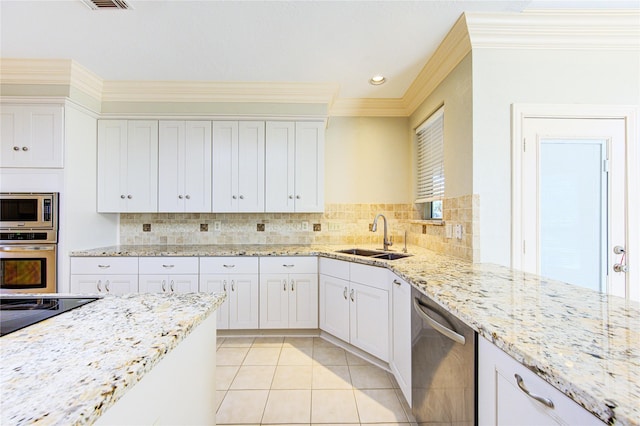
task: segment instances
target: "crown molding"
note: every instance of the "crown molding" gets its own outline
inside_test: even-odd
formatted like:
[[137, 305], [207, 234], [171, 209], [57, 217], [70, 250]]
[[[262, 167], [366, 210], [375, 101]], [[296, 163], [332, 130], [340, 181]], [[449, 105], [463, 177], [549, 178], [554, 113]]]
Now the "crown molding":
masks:
[[399, 98], [342, 98], [336, 100], [331, 107], [329, 113], [330, 116], [373, 116], [396, 117], [406, 117], [407, 115], [404, 100]]
[[71, 60], [61, 59], [28, 59], [2, 58], [0, 61], [0, 73], [2, 84], [54, 85], [69, 85], [70, 79]]
[[466, 19], [468, 30], [473, 48], [562, 49], [599, 50], [640, 50], [640, 10], [595, 10], [591, 11], [559, 10], [539, 10], [520, 13], [466, 13]]
[[263, 103], [267, 102], [280, 103], [332, 103], [338, 92], [338, 85], [330, 83], [289, 83], [267, 82], [236, 82], [180, 81], [103, 81], [102, 102], [256, 102]]
[[472, 47], [467, 29], [466, 14], [462, 14], [425, 65], [408, 89], [402, 99], [407, 117], [412, 114], [465, 57], [470, 52]]
[[103, 87], [103, 81], [100, 77], [74, 61], [71, 61], [70, 78], [70, 84], [71, 86], [80, 90], [95, 99], [99, 101], [102, 99]]

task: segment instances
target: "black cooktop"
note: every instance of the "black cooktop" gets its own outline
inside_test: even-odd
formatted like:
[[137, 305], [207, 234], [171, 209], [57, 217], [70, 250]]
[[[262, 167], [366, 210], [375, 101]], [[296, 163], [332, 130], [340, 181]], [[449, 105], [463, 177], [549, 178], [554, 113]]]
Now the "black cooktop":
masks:
[[20, 296], [16, 297], [4, 296], [0, 298], [0, 336], [3, 336], [46, 319], [52, 317], [97, 300], [97, 298], [57, 297], [39, 296]]

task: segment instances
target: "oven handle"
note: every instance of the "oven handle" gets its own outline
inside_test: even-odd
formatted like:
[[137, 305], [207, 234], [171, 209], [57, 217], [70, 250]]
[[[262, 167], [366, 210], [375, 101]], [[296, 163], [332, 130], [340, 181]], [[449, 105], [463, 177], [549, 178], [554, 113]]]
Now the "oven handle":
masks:
[[424, 310], [429, 308], [421, 303], [417, 297], [414, 297], [414, 308], [419, 315], [432, 327], [441, 334], [459, 344], [464, 345], [466, 340], [465, 341], [465, 337], [446, 327], [441, 324], [429, 316]]
[[55, 246], [48, 245], [46, 246], [28, 246], [17, 245], [13, 246], [0, 246], [0, 251], [7, 251], [5, 252], [14, 251], [53, 251], [55, 250]]

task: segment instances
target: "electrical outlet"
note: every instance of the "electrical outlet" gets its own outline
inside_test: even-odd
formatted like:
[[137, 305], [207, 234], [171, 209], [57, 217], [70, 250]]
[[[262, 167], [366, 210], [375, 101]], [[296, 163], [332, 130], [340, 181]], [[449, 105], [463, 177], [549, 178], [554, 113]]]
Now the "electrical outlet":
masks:
[[332, 222], [328, 223], [328, 231], [333, 232], [340, 231], [341, 228], [340, 223], [337, 223]]
[[305, 221], [304, 221], [301, 223], [301, 227], [302, 231], [308, 231], [309, 229], [309, 222]]
[[463, 239], [462, 238], [463, 230], [463, 226], [460, 224], [456, 224], [455, 227], [455, 237], [459, 240]]
[[214, 224], [214, 231], [219, 232], [221, 231], [221, 221], [215, 221]]

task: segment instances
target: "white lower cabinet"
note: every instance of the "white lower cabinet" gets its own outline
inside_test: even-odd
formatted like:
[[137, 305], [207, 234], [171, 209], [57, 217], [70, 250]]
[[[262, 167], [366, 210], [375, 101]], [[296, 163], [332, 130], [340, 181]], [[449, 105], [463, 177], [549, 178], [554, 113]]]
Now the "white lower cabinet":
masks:
[[568, 397], [484, 338], [478, 337], [478, 425], [520, 425], [524, 426], [551, 425], [604, 425], [601, 421]]
[[217, 310], [217, 329], [257, 329], [259, 325], [258, 320], [258, 285], [259, 281], [257, 257], [201, 257], [200, 262], [200, 271], [199, 288], [201, 292], [213, 293], [222, 292], [227, 293], [227, 299]]
[[318, 290], [317, 257], [271, 257], [269, 258], [260, 258], [260, 315], [259, 328], [264, 329], [303, 328], [318, 328]]
[[115, 294], [138, 293], [138, 259], [126, 257], [117, 258], [111, 257], [83, 257], [81, 258], [71, 258], [71, 267], [70, 290], [72, 293], [83, 294], [91, 294], [102, 293]]
[[[389, 298], [387, 269], [329, 259], [320, 258], [320, 328], [325, 331], [369, 353], [384, 361], [389, 361]], [[347, 276], [345, 264], [348, 268], [349, 273]]]
[[198, 292], [199, 288], [198, 283], [198, 257], [141, 257], [139, 260], [139, 291], [151, 293], [183, 293]]
[[390, 280], [392, 284], [392, 313], [390, 367], [409, 405], [412, 403], [412, 384], [411, 380], [412, 370], [411, 311], [411, 285], [393, 273], [389, 272]]

